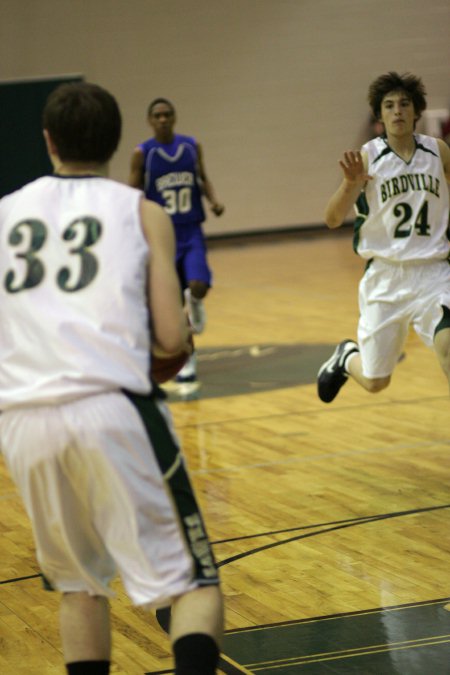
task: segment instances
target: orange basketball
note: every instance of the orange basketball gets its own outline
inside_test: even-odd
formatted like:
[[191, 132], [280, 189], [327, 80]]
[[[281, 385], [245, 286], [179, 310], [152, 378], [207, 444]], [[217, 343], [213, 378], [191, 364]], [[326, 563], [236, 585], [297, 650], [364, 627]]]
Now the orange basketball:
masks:
[[183, 351], [175, 355], [164, 357], [151, 353], [151, 368], [150, 373], [152, 378], [157, 384], [161, 384], [174, 378], [185, 364], [190, 356], [194, 348], [194, 345], [192, 335], [190, 335], [189, 340], [192, 349], [191, 352]]
[[163, 358], [156, 356], [152, 354], [151, 359], [151, 377], [157, 384], [161, 384], [169, 380], [173, 379], [185, 364], [190, 356], [187, 352], [181, 352], [174, 356]]

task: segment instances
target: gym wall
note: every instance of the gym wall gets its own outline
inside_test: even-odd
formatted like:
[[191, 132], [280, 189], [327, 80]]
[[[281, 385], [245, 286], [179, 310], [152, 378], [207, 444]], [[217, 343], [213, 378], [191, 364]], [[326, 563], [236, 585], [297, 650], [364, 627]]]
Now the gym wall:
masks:
[[0, 28], [0, 81], [48, 77], [76, 73], [113, 91], [125, 116], [122, 144], [111, 166], [111, 177], [126, 182], [130, 155], [134, 146], [151, 134], [146, 122], [146, 106], [157, 95], [172, 99], [178, 111], [178, 131], [196, 136], [203, 146], [206, 167], [220, 200], [226, 204], [226, 214], [218, 219], [210, 215], [205, 229], [210, 235], [322, 224], [324, 205], [341, 178], [338, 162], [343, 150], [357, 148], [370, 137], [369, 112], [366, 97], [369, 83], [387, 70], [410, 71], [423, 77], [427, 89], [429, 109], [450, 108], [449, 46], [450, 4], [447, 0], [315, 0], [149, 0], [2, 0], [2, 20]]

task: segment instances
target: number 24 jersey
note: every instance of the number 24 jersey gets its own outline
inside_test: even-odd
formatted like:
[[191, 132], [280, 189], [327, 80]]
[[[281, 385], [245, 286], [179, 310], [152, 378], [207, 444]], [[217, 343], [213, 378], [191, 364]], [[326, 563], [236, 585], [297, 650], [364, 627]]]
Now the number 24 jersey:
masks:
[[415, 152], [408, 163], [392, 150], [384, 137], [375, 138], [364, 145], [361, 150], [368, 156], [368, 173], [371, 177], [357, 200], [354, 243], [355, 251], [365, 259], [377, 257], [398, 262], [433, 259], [445, 259], [449, 254], [449, 197], [447, 184], [436, 139], [428, 136], [415, 134]]

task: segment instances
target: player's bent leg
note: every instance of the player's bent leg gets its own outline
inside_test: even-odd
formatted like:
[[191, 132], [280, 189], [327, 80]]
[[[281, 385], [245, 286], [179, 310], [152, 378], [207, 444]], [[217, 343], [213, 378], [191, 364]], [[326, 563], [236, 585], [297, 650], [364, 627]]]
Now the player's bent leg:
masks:
[[176, 667], [176, 675], [184, 675], [188, 673], [197, 673], [201, 675], [211, 675], [216, 672], [223, 632], [223, 599], [219, 585], [213, 585], [196, 589], [178, 597], [172, 606], [172, 613], [170, 625], [170, 635], [173, 647]]
[[170, 630], [170, 637], [173, 642], [183, 635], [194, 632], [206, 633], [215, 639], [220, 647], [222, 638], [224, 615], [222, 593], [219, 585], [204, 586], [188, 592], [176, 598], [172, 606]]
[[361, 358], [359, 354], [355, 354], [348, 362], [347, 370], [349, 375], [361, 386], [369, 393], [377, 393], [385, 389], [389, 386], [391, 380], [391, 376], [388, 376], [380, 378], [369, 378], [363, 375]]
[[[62, 594], [60, 605], [60, 631], [64, 657], [68, 673], [87, 672], [108, 673], [111, 654], [111, 637], [108, 599], [103, 596], [92, 596], [85, 592], [74, 592]], [[96, 670], [89, 669], [88, 663], [95, 663]]]
[[361, 383], [365, 390], [370, 393], [377, 393], [385, 389], [389, 386], [391, 378], [389, 376], [382, 378], [372, 378], [374, 379], [367, 378], [363, 378], [363, 382]]

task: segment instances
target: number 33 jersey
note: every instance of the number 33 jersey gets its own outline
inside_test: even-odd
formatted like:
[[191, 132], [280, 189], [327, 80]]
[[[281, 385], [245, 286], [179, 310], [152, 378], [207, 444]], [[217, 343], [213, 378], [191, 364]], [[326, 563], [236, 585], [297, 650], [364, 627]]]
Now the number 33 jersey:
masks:
[[50, 176], [39, 179], [0, 200], [0, 410], [20, 405], [51, 404], [109, 390], [124, 388], [139, 393], [150, 391], [148, 376], [149, 346], [148, 313], [146, 300], [148, 245], [142, 232], [139, 211], [142, 192], [102, 177], [74, 177]]
[[139, 146], [144, 154], [145, 178], [145, 193], [148, 199], [156, 202], [163, 206], [175, 225], [180, 225], [204, 222], [205, 218], [201, 197], [197, 164], [197, 146], [194, 138], [175, 133], [173, 142], [167, 144], [163, 144], [151, 138]]
[[406, 261], [445, 259], [449, 254], [449, 197], [447, 184], [436, 139], [425, 135], [415, 134], [415, 153], [408, 163], [390, 148], [385, 138], [379, 137], [368, 142], [362, 148], [368, 159], [368, 174], [373, 178], [367, 182], [356, 203], [356, 213], [354, 247], [357, 253], [367, 260], [376, 257], [399, 262]]

